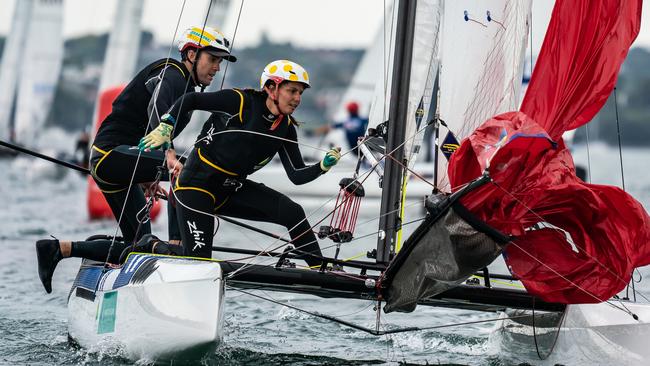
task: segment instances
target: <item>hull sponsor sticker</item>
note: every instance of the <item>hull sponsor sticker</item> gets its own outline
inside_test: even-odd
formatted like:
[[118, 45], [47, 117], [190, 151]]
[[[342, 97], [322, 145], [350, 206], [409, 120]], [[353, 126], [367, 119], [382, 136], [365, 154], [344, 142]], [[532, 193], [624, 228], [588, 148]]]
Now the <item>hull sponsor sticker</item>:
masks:
[[98, 327], [97, 334], [113, 333], [115, 330], [116, 313], [117, 299], [117, 291], [105, 292], [99, 313]]

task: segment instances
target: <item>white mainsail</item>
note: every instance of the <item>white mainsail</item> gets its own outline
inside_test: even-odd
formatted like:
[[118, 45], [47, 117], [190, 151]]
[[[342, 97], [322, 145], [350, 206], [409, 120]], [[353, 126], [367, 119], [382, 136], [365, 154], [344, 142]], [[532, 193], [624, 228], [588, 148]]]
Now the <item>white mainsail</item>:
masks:
[[[426, 1], [418, 1], [417, 5], [410, 81], [409, 88], [408, 109], [406, 125], [406, 142], [404, 146], [409, 165], [412, 166], [423, 135], [420, 124], [422, 119], [415, 116], [426, 116], [430, 105], [437, 66], [436, 57], [438, 50], [439, 31], [442, 12], [442, 1], [436, 0], [428, 0]], [[393, 70], [393, 50], [395, 46], [395, 35], [393, 29], [395, 23], [396, 11], [391, 16], [387, 17], [389, 24], [385, 24], [383, 38], [385, 42], [384, 46], [383, 62], [387, 67], [381, 74], [376, 76], [377, 83], [369, 117], [369, 127], [373, 128], [387, 120], [390, 107], [391, 95], [391, 74], [385, 70]], [[395, 121], [395, 123], [402, 123], [402, 121]]]
[[127, 83], [133, 77], [139, 53], [139, 46], [141, 35], [141, 22], [143, 7], [143, 0], [119, 0], [117, 4], [113, 25], [109, 37], [99, 89], [100, 93], [108, 88]]
[[7, 36], [0, 67], [0, 139], [5, 140], [14, 139], [10, 130], [11, 126], [12, 111], [14, 110], [17, 92], [17, 84], [18, 76], [22, 74], [22, 63], [24, 60], [22, 56], [26, 43], [28, 26], [33, 4], [33, 0], [21, 0], [16, 2], [11, 27]]
[[58, 81], [63, 59], [63, 0], [37, 0], [33, 2], [27, 36], [24, 45], [24, 53], [20, 59], [22, 69], [16, 104], [15, 121], [15, 142], [25, 146], [35, 146], [38, 131], [42, 129], [50, 109]]
[[[509, 111], [517, 110], [519, 105], [524, 59], [528, 36], [531, 11], [531, 1], [487, 0], [478, 2], [470, 0], [445, 1], [441, 48], [440, 91], [440, 117], [449, 127], [459, 141], [467, 136], [479, 125], [492, 116]], [[438, 160], [438, 187], [448, 192], [451, 188], [446, 174], [447, 166], [446, 158], [440, 153]], [[441, 132], [441, 140], [446, 134], [444, 128]]]

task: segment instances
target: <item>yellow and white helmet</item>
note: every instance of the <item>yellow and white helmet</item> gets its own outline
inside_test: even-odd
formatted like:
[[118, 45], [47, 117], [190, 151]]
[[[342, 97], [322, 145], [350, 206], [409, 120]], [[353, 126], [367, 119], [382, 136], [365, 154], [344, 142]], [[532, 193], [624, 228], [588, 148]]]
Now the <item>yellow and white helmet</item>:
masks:
[[230, 54], [230, 42], [218, 29], [211, 27], [194, 26], [185, 30], [179, 39], [178, 44], [178, 48], [181, 53], [189, 48], [200, 49], [215, 56], [221, 57], [226, 60], [232, 62], [237, 61], [236, 57]]
[[286, 60], [277, 60], [268, 64], [264, 69], [261, 75], [260, 84], [260, 88], [263, 88], [268, 80], [273, 80], [278, 85], [285, 80], [303, 83], [306, 88], [310, 87], [309, 75], [303, 67], [294, 62]]

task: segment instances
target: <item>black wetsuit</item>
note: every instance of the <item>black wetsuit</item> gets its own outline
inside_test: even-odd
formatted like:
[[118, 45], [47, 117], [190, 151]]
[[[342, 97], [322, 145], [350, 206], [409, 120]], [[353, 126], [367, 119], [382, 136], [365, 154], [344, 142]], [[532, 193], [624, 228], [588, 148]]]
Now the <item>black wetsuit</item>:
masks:
[[[144, 235], [136, 244], [124, 242], [122, 238], [117, 238], [113, 240], [109, 237], [96, 237], [91, 240], [83, 241], [75, 241], [71, 242], [71, 246], [70, 257], [82, 258], [100, 262], [105, 262], [113, 264], [123, 264], [126, 257], [130, 251], [169, 255], [185, 255], [183, 246], [177, 245], [170, 245], [166, 242], [159, 241], [158, 237], [151, 235]], [[154, 246], [155, 242], [159, 242]]]
[[[146, 133], [158, 125], [160, 115], [164, 114], [176, 100], [188, 91], [193, 91], [195, 86], [189, 72], [183, 63], [172, 59], [162, 59], [148, 65], [138, 73], [113, 102], [111, 112], [103, 121], [93, 143], [90, 159], [91, 174], [107, 200], [115, 217], [119, 219], [123, 206], [126, 206], [119, 225], [126, 243], [135, 241], [143, 235], [152, 232], [148, 221], [140, 226], [136, 216], [145, 204], [144, 192], [137, 184], [154, 181], [164, 160], [164, 152], [158, 151], [142, 152], [135, 168], [139, 153], [137, 146], [140, 140]], [[170, 239], [180, 239], [178, 228], [174, 229], [175, 220], [170, 217]], [[180, 118], [176, 132], [180, 132], [189, 120], [189, 113]], [[167, 171], [165, 167], [160, 173], [161, 180], [169, 180]], [[134, 171], [133, 184], [127, 198], [127, 193]]]
[[286, 196], [262, 184], [246, 179], [248, 175], [261, 168], [278, 153], [289, 178], [295, 184], [303, 184], [311, 181], [324, 173], [319, 163], [306, 167], [297, 144], [296, 123], [291, 116], [285, 116], [281, 119], [271, 113], [266, 106], [267, 94], [261, 91], [232, 89], [209, 93], [188, 93], [182, 103], [176, 102], [169, 113], [174, 117], [191, 110], [202, 110], [211, 111], [212, 115], [205, 123], [202, 130], [174, 188], [183, 244], [188, 255], [210, 258], [214, 225], [214, 214], [279, 224], [287, 228], [296, 248], [316, 256], [303, 256], [309, 265], [316, 265], [320, 263], [321, 252], [316, 238], [301, 206]]

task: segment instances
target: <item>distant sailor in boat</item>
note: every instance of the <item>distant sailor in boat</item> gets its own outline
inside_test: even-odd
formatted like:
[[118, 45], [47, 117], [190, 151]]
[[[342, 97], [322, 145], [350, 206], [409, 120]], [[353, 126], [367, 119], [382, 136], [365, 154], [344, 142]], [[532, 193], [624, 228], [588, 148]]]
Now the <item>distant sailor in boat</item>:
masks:
[[333, 129], [343, 129], [350, 149], [356, 148], [358, 143], [359, 138], [364, 136], [368, 123], [368, 118], [364, 118], [360, 116], [359, 111], [360, 108], [358, 103], [354, 101], [349, 101], [346, 106], [346, 110], [348, 113], [348, 117], [343, 121], [335, 123], [331, 125], [326, 125], [316, 130], [316, 134], [325, 134], [329, 132]]
[[[211, 83], [223, 60], [235, 62], [237, 58], [230, 54], [230, 43], [219, 30], [211, 27], [196, 26], [186, 29], [178, 43], [181, 60], [163, 59], [153, 62], [140, 71], [118, 96], [112, 106], [112, 110], [102, 123], [93, 142], [90, 159], [91, 174], [107, 200], [114, 215], [118, 220], [122, 234], [126, 242], [134, 242], [151, 231], [150, 222], [138, 223], [137, 214], [146, 205], [145, 193], [139, 185], [160, 180], [169, 180], [171, 175], [178, 175], [183, 165], [178, 161], [174, 149], [170, 148], [164, 153], [160, 151], [139, 151], [137, 146], [140, 139], [153, 128], [160, 128], [168, 125], [159, 123], [159, 117], [184, 93], [195, 90], [197, 86], [202, 89]], [[173, 211], [170, 215], [169, 240], [180, 244], [180, 235]], [[178, 118], [175, 132], [179, 133], [189, 121], [189, 113]], [[152, 193], [166, 193], [160, 186], [154, 185]], [[166, 170], [159, 173], [159, 167], [163, 166], [166, 160]], [[170, 129], [160, 133], [172, 134]]]
[[284, 225], [289, 232], [296, 249], [311, 267], [321, 264], [321, 251], [316, 238], [301, 206], [286, 196], [260, 183], [247, 179], [248, 175], [263, 167], [278, 153], [289, 179], [295, 184], [303, 184], [314, 180], [334, 166], [340, 158], [340, 148], [330, 149], [321, 162], [306, 167], [298, 147], [296, 128], [299, 124], [291, 115], [300, 105], [302, 92], [311, 85], [308, 74], [298, 63], [285, 60], [276, 60], [266, 66], [261, 75], [260, 84], [261, 90], [247, 90], [232, 89], [209, 93], [190, 93], [176, 102], [169, 112], [163, 116], [157, 128], [140, 141], [141, 149], [155, 149], [169, 145], [172, 129], [178, 134], [179, 118], [194, 110], [203, 110], [213, 112], [211, 116], [205, 123], [202, 130], [173, 190], [176, 199], [183, 244], [187, 255], [211, 258], [215, 214]]

